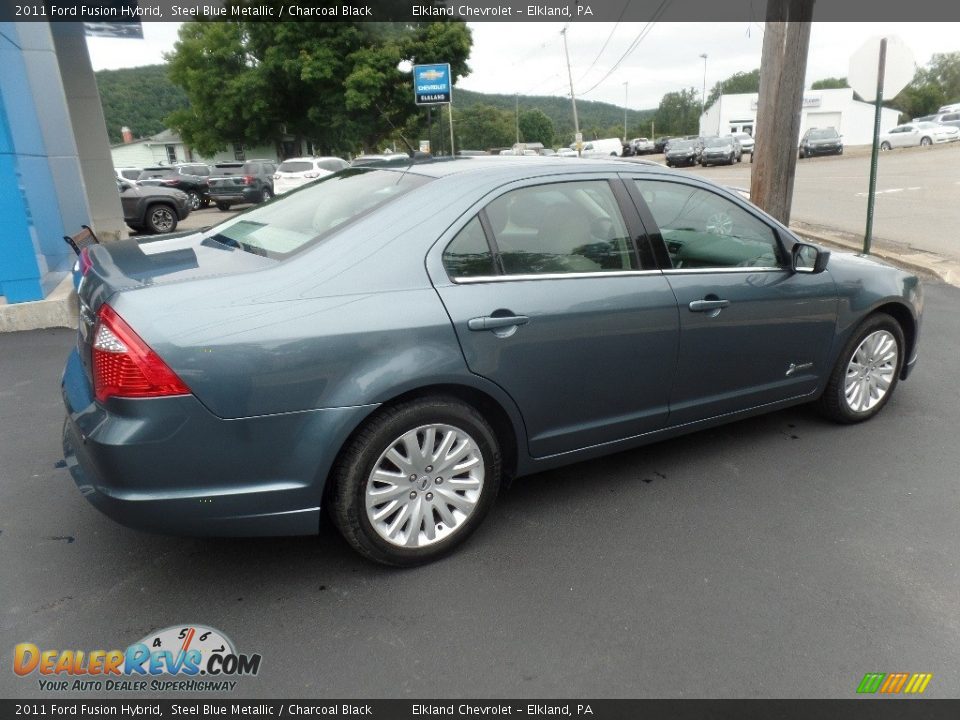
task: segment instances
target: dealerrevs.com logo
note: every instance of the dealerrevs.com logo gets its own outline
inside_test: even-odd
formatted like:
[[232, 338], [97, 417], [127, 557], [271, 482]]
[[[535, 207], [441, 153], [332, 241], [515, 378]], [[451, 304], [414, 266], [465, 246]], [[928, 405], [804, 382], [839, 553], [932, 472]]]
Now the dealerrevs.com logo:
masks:
[[171, 626], [150, 634], [123, 650], [75, 650], [42, 649], [32, 642], [19, 643], [14, 648], [13, 671], [20, 677], [37, 677], [40, 690], [53, 692], [72, 691], [119, 692], [142, 691], [233, 691], [238, 683], [237, 677], [258, 675], [261, 662], [261, 654], [239, 654], [230, 639], [218, 630], [202, 625]]

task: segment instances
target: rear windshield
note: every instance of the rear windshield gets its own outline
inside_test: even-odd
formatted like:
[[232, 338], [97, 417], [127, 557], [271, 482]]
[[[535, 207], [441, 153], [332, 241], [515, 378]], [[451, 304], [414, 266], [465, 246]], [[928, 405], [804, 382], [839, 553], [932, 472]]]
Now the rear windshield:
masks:
[[329, 158], [316, 161], [319, 167], [328, 171], [335, 172], [345, 168], [349, 165], [347, 162], [338, 158]]
[[413, 189], [429, 182], [430, 178], [406, 172], [396, 172], [359, 168], [351, 168], [331, 175], [264, 205], [243, 213], [212, 229], [209, 238], [226, 245], [237, 247], [251, 253], [273, 258], [284, 258], [320, 241], [341, 227], [392, 201]]
[[822, 129], [810, 130], [807, 137], [812, 140], [829, 139], [837, 138], [838, 134], [836, 130], [832, 128]]
[[233, 164], [219, 164], [211, 168], [210, 174], [213, 176], [225, 176], [241, 174], [243, 169], [243, 165], [239, 163]]
[[165, 168], [149, 168], [140, 173], [138, 179], [140, 180], [166, 177], [177, 174], [177, 168], [163, 167]]
[[304, 172], [313, 169], [313, 163], [306, 161], [287, 161], [280, 164], [277, 172]]

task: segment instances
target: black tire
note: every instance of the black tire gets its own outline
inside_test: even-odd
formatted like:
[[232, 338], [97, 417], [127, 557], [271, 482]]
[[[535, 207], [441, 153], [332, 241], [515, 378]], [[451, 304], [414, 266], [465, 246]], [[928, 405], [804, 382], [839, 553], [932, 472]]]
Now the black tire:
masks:
[[232, 204], [225, 202], [220, 202], [216, 202], [216, 207], [221, 211], [228, 211]]
[[204, 209], [208, 208], [211, 204], [211, 202], [209, 198], [202, 198], [201, 201], [200, 206], [203, 210]]
[[932, 141], [931, 138], [927, 137], [923, 137], [922, 139], [921, 137], [921, 143], [920, 143], [922, 147], [927, 147], [932, 145]]
[[195, 211], [201, 208], [201, 199], [199, 194], [194, 191], [191, 191], [187, 193], [188, 195], [188, 204], [191, 211]]
[[[375, 413], [347, 444], [339, 457], [330, 479], [333, 484], [331, 515], [342, 535], [355, 550], [374, 561], [393, 566], [414, 566], [432, 561], [449, 552], [466, 540], [481, 522], [493, 504], [500, 485], [501, 457], [498, 443], [491, 427], [476, 409], [452, 397], [436, 396], [409, 401], [384, 408]], [[484, 463], [484, 477], [480, 495], [470, 515], [446, 537], [423, 547], [409, 548], [393, 544], [379, 534], [368, 517], [365, 502], [368, 480], [378, 460], [405, 433], [428, 424], [446, 424], [465, 432], [477, 444]]]
[[164, 203], [155, 203], [147, 208], [144, 218], [144, 225], [146, 230], [152, 234], [162, 234], [174, 232], [177, 226], [177, 213], [173, 207]]
[[263, 203], [268, 202], [273, 196], [271, 191], [269, 187], [264, 187], [261, 192], [261, 198], [260, 202]]
[[[896, 389], [904, 361], [905, 343], [903, 331], [898, 322], [887, 314], [878, 312], [868, 317], [854, 333], [841, 352], [832, 371], [826, 387], [818, 402], [818, 409], [825, 416], [837, 422], [847, 424], [857, 423], [870, 419], [882, 410]], [[885, 395], [873, 407], [859, 412], [851, 408], [844, 393], [847, 370], [853, 358], [854, 354], [866, 337], [878, 331], [886, 331], [894, 338], [897, 349], [897, 356], [893, 376]]]
[[890, 143], [885, 141], [880, 144], [880, 150], [884, 151], [888, 151], [892, 149], [892, 147]]

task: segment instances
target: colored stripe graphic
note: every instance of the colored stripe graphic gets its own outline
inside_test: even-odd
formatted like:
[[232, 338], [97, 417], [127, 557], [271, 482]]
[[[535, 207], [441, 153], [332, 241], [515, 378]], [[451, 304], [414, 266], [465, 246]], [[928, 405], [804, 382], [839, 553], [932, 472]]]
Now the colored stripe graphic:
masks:
[[932, 678], [932, 673], [914, 673], [911, 677], [904, 691], [905, 693], [912, 694], [922, 694]]
[[885, 673], [866, 673], [856, 691], [858, 693], [867, 693], [871, 694], [876, 693], [885, 677]]
[[873, 694], [878, 692], [882, 694], [897, 694], [901, 692], [915, 695], [923, 693], [933, 677], [933, 673], [866, 673], [855, 691], [862, 694]]

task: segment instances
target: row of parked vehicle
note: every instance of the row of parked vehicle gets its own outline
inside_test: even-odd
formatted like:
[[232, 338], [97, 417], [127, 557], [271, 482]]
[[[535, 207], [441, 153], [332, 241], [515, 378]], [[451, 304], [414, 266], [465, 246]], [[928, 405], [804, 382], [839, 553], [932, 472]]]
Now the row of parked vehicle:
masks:
[[217, 163], [211, 166], [203, 163], [181, 163], [143, 168], [124, 167], [115, 169], [125, 221], [133, 230], [150, 233], [172, 232], [189, 213], [213, 205], [224, 212], [234, 205], [266, 202], [275, 195], [289, 191], [320, 177], [341, 170], [349, 164], [337, 157], [304, 157], [289, 159], [279, 164], [267, 159]]
[[754, 141], [748, 133], [737, 133], [720, 136], [690, 136], [683, 138], [669, 138], [664, 144], [665, 161], [668, 167], [689, 166], [699, 164], [703, 166], [722, 164], [731, 165], [742, 160], [743, 153], [753, 153]]

